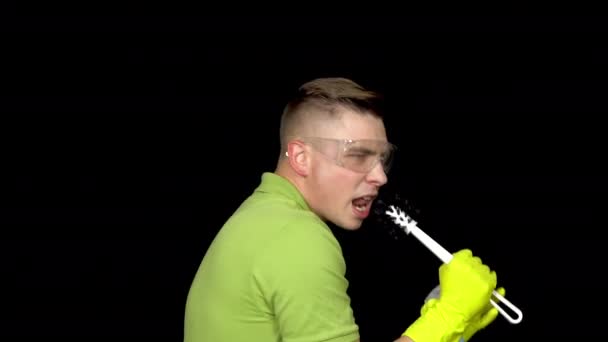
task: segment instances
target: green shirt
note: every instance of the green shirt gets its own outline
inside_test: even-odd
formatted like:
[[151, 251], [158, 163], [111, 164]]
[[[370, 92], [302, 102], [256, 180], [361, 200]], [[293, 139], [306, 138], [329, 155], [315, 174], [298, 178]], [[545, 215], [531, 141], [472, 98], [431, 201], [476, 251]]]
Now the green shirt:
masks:
[[290, 342], [353, 342], [359, 338], [358, 327], [355, 322], [347, 292], [348, 282], [345, 277], [345, 264], [340, 245], [327, 225], [312, 212], [299, 192], [288, 180], [273, 173], [263, 173], [260, 184], [228, 220], [217, 235], [207, 251], [192, 283], [186, 305], [184, 335], [184, 342], [271, 342], [275, 341]]

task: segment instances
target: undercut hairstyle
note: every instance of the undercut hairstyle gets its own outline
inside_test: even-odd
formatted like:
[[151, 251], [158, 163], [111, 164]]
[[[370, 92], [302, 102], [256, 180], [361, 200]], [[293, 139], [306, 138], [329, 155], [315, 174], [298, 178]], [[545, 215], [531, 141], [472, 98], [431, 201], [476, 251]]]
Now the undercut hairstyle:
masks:
[[382, 119], [384, 114], [383, 105], [383, 96], [378, 92], [366, 89], [352, 80], [340, 77], [316, 78], [301, 85], [296, 94], [289, 101], [283, 111], [280, 123], [280, 134], [281, 154], [285, 154], [287, 142], [290, 137], [298, 135], [299, 128], [314, 120], [325, 119], [337, 119], [341, 109], [349, 109], [364, 115], [371, 115]]

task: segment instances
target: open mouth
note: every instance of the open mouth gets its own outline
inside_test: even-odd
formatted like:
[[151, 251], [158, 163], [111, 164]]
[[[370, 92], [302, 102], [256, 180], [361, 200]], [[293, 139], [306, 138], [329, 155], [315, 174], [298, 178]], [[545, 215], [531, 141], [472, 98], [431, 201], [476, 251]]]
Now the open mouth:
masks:
[[352, 202], [355, 214], [359, 217], [363, 218], [367, 217], [370, 211], [371, 205], [375, 197], [373, 196], [365, 196], [354, 199]]

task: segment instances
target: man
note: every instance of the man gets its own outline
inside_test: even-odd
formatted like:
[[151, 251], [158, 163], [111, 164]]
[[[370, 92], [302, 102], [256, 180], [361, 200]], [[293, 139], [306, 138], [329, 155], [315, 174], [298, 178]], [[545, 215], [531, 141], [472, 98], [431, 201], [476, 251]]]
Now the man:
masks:
[[[280, 131], [281, 151], [276, 171], [262, 174], [260, 184], [228, 220], [209, 247], [192, 284], [186, 304], [184, 338], [186, 342], [280, 341], [287, 342], [354, 342], [360, 339], [347, 292], [348, 282], [345, 278], [345, 265], [340, 246], [326, 223], [330, 222], [347, 230], [357, 230], [369, 214], [372, 204], [380, 189], [386, 182], [394, 147], [387, 139], [380, 108], [381, 97], [350, 80], [342, 78], [320, 78], [302, 85], [294, 99], [287, 104], [281, 119]], [[456, 341], [464, 334], [469, 337], [496, 317], [488, 303], [496, 282], [496, 275], [467, 249], [454, 254], [453, 260], [439, 269], [441, 296], [425, 304], [418, 319], [410, 325], [397, 341]]]

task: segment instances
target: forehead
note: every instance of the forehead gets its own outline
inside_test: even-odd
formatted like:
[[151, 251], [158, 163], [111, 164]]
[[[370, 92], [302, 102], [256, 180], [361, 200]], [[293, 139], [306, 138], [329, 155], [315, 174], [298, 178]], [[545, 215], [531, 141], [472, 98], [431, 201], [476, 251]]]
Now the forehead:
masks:
[[378, 140], [387, 141], [386, 131], [382, 119], [369, 114], [362, 114], [346, 108], [341, 108], [336, 120], [332, 120], [323, 125], [319, 128], [321, 136], [331, 138], [360, 140], [358, 139], [373, 140]]

